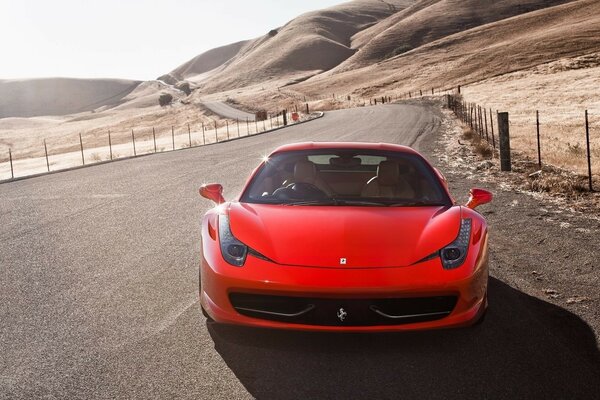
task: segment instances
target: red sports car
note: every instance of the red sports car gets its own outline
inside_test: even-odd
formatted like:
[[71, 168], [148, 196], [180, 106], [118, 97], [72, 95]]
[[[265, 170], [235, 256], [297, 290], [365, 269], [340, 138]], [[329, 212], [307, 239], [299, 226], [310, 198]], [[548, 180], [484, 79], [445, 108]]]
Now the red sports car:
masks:
[[328, 331], [392, 331], [473, 325], [484, 315], [487, 305], [488, 261], [488, 229], [485, 219], [473, 209], [492, 200], [492, 193], [474, 188], [467, 206], [456, 205], [449, 192], [444, 177], [413, 149], [399, 145], [367, 143], [300, 143], [280, 147], [263, 160], [252, 174], [237, 200], [225, 202], [220, 184], [202, 185], [200, 194], [218, 204], [207, 212], [202, 221], [202, 257], [200, 269], [200, 302], [205, 316], [217, 322], [262, 327]]

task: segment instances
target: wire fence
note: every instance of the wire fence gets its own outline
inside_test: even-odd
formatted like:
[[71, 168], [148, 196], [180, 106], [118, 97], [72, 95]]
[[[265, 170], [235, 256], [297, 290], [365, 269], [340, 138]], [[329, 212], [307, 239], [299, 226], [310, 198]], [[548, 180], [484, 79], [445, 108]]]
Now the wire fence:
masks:
[[[594, 191], [594, 181], [598, 178], [600, 170], [599, 165], [594, 165], [593, 160], [600, 157], [600, 138], [593, 134], [600, 129], [600, 118], [584, 110], [565, 120], [570, 122], [558, 123], [544, 122], [556, 117], [538, 110], [534, 110], [529, 113], [520, 113], [516, 115], [516, 122], [509, 121], [507, 132], [510, 145], [507, 150], [510, 158], [510, 150], [516, 150], [528, 157], [532, 158], [540, 170], [546, 165], [565, 169], [586, 176], [588, 189], [590, 193]], [[459, 94], [447, 95], [448, 106], [462, 122], [489, 144], [495, 151], [499, 146], [498, 110], [483, 107], [477, 104], [465, 101]]]
[[18, 178], [104, 162], [213, 144], [266, 132], [313, 119], [321, 115], [284, 110], [277, 113], [267, 113], [253, 120], [227, 119], [212, 120], [211, 122], [187, 123], [182, 126], [132, 128], [127, 131], [114, 131], [108, 130], [103, 134], [89, 134], [81, 133], [71, 137], [71, 140], [59, 139], [43, 139], [38, 149], [28, 149], [17, 153], [10, 147], [4, 156], [0, 154], [0, 181], [8, 181]]

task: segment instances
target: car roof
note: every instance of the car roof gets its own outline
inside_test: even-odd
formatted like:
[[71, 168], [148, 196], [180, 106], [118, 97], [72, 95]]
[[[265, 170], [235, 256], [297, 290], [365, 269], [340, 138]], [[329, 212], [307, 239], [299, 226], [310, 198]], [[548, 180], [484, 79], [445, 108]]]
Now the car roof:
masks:
[[353, 142], [301, 142], [281, 146], [274, 150], [271, 155], [278, 153], [303, 150], [328, 149], [345, 149], [368, 150], [375, 150], [399, 152], [403, 153], [418, 154], [418, 152], [407, 146], [393, 144], [383, 143]]

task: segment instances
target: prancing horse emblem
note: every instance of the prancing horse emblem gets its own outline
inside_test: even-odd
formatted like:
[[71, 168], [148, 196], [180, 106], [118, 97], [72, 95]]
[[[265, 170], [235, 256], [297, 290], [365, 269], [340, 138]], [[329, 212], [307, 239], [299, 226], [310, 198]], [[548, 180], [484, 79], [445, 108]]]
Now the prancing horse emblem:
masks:
[[338, 312], [337, 311], [337, 316], [339, 319], [339, 320], [343, 322], [346, 318], [348, 314], [347, 313], [344, 309], [345, 308], [340, 308]]
[[340, 258], [340, 265], [346, 265], [347, 263], [347, 259], [345, 258]]

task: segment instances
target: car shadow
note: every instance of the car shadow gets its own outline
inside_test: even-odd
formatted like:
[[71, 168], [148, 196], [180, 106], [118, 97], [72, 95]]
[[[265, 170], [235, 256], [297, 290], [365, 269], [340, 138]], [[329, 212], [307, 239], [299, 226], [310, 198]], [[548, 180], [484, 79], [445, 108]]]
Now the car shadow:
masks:
[[491, 277], [489, 289], [490, 306], [485, 322], [471, 328], [405, 333], [365, 334], [313, 333], [244, 328], [208, 323], [208, 329], [218, 352], [250, 394], [257, 398], [293, 399], [304, 398], [350, 399], [354, 398], [487, 399], [522, 398], [593, 398], [600, 393], [600, 356], [593, 331], [583, 320], [566, 310], [525, 294]]

